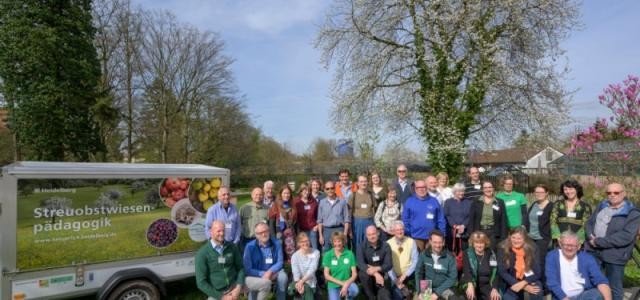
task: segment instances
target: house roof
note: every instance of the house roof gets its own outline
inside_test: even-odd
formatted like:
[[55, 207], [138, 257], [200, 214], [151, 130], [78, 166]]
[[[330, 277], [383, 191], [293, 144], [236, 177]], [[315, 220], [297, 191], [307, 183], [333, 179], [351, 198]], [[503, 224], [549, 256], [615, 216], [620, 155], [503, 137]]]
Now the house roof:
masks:
[[540, 149], [526, 148], [511, 148], [509, 149], [505, 149], [488, 151], [476, 152], [469, 152], [467, 159], [467, 163], [476, 164], [488, 164], [505, 163], [524, 164], [533, 156], [541, 151]]

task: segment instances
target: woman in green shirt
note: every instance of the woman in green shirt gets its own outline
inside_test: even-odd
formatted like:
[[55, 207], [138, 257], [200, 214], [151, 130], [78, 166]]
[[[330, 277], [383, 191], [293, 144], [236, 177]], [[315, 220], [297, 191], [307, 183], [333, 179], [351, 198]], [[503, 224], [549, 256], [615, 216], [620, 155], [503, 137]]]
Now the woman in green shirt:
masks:
[[324, 276], [327, 281], [328, 295], [328, 300], [339, 300], [344, 296], [348, 300], [355, 299], [359, 292], [357, 285], [354, 283], [357, 276], [355, 255], [348, 249], [344, 249], [345, 237], [342, 232], [334, 232], [331, 237], [333, 248], [324, 253], [322, 264], [324, 268]]

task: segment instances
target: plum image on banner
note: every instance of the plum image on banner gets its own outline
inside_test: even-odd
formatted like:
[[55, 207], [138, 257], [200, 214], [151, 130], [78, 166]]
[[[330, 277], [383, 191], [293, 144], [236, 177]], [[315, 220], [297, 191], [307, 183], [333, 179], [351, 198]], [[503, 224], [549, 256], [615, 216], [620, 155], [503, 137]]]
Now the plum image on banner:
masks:
[[158, 219], [151, 223], [147, 230], [146, 235], [148, 243], [152, 246], [156, 248], [164, 248], [169, 246], [177, 240], [178, 236], [178, 227], [176, 223], [171, 220], [162, 218]]

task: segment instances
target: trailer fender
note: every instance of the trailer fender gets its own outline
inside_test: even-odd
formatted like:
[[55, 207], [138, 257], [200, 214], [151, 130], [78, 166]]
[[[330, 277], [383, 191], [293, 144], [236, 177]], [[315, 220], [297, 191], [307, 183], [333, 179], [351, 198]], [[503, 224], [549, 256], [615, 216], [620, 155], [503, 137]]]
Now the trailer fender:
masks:
[[144, 268], [136, 268], [132, 269], [128, 269], [119, 271], [114, 274], [109, 278], [98, 292], [97, 297], [98, 300], [105, 300], [114, 289], [120, 284], [126, 281], [137, 279], [144, 279], [149, 281], [155, 285], [158, 289], [163, 298], [166, 296], [166, 288], [163, 281], [153, 272], [151, 270]]

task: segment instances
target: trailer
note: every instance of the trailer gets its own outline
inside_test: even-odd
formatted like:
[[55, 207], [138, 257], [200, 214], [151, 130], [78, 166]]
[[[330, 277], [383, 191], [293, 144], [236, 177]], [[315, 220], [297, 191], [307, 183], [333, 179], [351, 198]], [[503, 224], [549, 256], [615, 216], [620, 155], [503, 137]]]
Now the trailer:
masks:
[[98, 163], [36, 162], [23, 161], [3, 167], [0, 182], [0, 266], [2, 272], [0, 299], [58, 299], [96, 294], [98, 299], [160, 299], [166, 296], [165, 282], [187, 278], [194, 275], [194, 253], [205, 243], [206, 237], [204, 232], [206, 211], [216, 201], [218, 189], [222, 186], [229, 186], [229, 169], [193, 164], [144, 164]]

